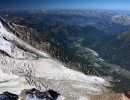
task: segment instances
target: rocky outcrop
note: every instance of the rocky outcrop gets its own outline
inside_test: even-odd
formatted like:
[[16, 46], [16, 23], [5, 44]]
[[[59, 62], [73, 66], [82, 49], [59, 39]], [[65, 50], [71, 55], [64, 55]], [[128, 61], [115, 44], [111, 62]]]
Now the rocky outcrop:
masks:
[[57, 91], [51, 90], [42, 91], [36, 90], [34, 87], [33, 89], [27, 90], [23, 90], [20, 95], [20, 99], [23, 100], [33, 100], [31, 99], [38, 100], [57, 100], [57, 98], [59, 95], [59, 93], [55, 92]]
[[7, 92], [3, 92], [3, 94], [0, 94], [0, 100], [18, 100], [18, 95], [10, 93], [6, 91]]

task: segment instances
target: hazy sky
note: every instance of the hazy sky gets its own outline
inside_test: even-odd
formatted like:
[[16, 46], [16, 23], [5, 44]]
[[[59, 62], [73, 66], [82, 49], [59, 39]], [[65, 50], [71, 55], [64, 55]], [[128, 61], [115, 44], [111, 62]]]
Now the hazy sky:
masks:
[[0, 0], [0, 9], [111, 9], [122, 10], [127, 9], [127, 10], [129, 9], [130, 11], [130, 0]]

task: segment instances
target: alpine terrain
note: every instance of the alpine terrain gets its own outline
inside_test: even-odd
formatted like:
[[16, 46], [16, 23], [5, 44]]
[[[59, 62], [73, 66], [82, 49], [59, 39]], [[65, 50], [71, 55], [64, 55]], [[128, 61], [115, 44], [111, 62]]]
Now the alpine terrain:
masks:
[[[14, 17], [15, 21], [5, 19], [0, 17], [0, 74], [1, 72], [0, 79], [1, 82], [0, 87], [1, 93], [6, 92], [3, 94], [8, 94], [8, 92], [16, 94], [21, 96], [19, 98], [24, 98], [22, 90], [27, 89], [26, 93], [29, 94], [44, 94], [39, 91], [45, 91], [44, 95], [45, 94], [48, 94], [50, 90], [52, 90], [59, 94], [57, 98], [53, 99], [56, 100], [98, 100], [97, 98], [101, 99], [103, 95], [112, 95], [108, 92], [119, 92], [123, 93], [124, 91], [128, 89], [130, 82], [130, 72], [120, 66], [115, 65], [109, 63], [102, 59], [98, 53], [93, 50], [88, 48], [96, 45], [101, 42], [99, 41], [107, 35], [102, 31], [92, 26], [88, 25], [83, 27], [74, 25], [68, 25], [58, 21], [58, 25], [52, 22], [49, 22], [55, 24], [45, 29], [44, 31], [39, 30], [38, 25], [43, 24], [48, 25], [48, 21], [44, 23], [43, 22], [36, 24], [33, 27], [29, 19], [24, 18], [24, 25], [18, 25], [23, 22], [23, 18]], [[44, 100], [44, 98], [40, 99], [39, 96], [34, 96], [36, 100]], [[27, 96], [28, 100], [32, 100], [28, 94]], [[39, 20], [31, 18], [32, 22], [35, 20]], [[84, 44], [90, 45], [88, 47]], [[35, 87], [37, 89], [31, 89]], [[124, 96], [120, 97], [124, 99]], [[109, 93], [107, 94], [102, 94], [103, 93]]]
[[[0, 65], [1, 73], [0, 80], [2, 84], [0, 84], [0, 90], [8, 91], [11, 92], [19, 94], [22, 89], [25, 88], [30, 88], [34, 87], [38, 89], [43, 90], [52, 89], [60, 93], [61, 97], [60, 96], [61, 100], [65, 98], [67, 100], [74, 100], [78, 99], [82, 100], [82, 98], [86, 98], [94, 94], [99, 94], [107, 90], [105, 86], [109, 86], [109, 83], [105, 80], [104, 79], [99, 77], [86, 75], [82, 73], [68, 68], [61, 62], [55, 59], [45, 52], [37, 49], [32, 46], [28, 43], [21, 39], [21, 38], [25, 36], [30, 40], [33, 39], [27, 35], [31, 33], [29, 33], [23, 34], [15, 29], [14, 25], [15, 26], [22, 28], [25, 26], [20, 26], [15, 24], [11, 25], [8, 21], [6, 21], [2, 18], [0, 18], [0, 46], [1, 44], [0, 51]], [[7, 77], [3, 77], [4, 73]], [[24, 82], [24, 86], [22, 84]], [[21, 85], [24, 87], [22, 88]], [[15, 81], [17, 80], [18, 82]]]

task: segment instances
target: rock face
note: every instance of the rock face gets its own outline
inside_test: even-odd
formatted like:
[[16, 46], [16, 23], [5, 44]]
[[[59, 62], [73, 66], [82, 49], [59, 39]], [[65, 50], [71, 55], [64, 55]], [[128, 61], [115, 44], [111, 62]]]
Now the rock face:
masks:
[[57, 99], [59, 95], [56, 91], [50, 90], [43, 92], [40, 91], [35, 89], [34, 87], [33, 89], [27, 90], [22, 91], [21, 96], [20, 94], [20, 99], [23, 100], [57, 100]]
[[91, 100], [130, 100], [130, 99], [127, 98], [124, 94], [120, 93], [108, 93], [104, 94], [93, 96], [89, 99]]
[[18, 95], [13, 94], [8, 92], [4, 92], [3, 94], [0, 94], [0, 100], [18, 100]]

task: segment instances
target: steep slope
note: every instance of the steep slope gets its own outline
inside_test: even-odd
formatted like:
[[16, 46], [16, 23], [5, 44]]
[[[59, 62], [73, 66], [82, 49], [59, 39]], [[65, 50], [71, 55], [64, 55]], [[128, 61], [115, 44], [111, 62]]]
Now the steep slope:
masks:
[[[29, 84], [34, 86], [39, 89], [44, 90], [49, 89], [53, 89], [57, 91], [63, 96], [64, 96], [66, 100], [75, 100], [82, 97], [86, 97], [88, 95], [90, 95], [102, 93], [102, 91], [106, 91], [106, 89], [104, 86], [110, 85], [104, 79], [94, 76], [87, 76], [82, 73], [66, 68], [62, 63], [56, 60], [51, 58], [46, 52], [40, 51], [34, 48], [27, 43], [26, 43], [22, 40], [14, 35], [19, 33], [13, 28], [13, 30], [10, 25], [10, 24], [5, 21], [1, 17], [0, 28], [0, 36], [2, 48], [0, 48], [1, 52], [0, 57], [0, 65], [1, 70], [7, 73], [13, 72], [12, 73], [24, 78], [28, 81]], [[13, 35], [12, 31], [16, 31], [15, 32]], [[6, 27], [10, 27], [11, 29], [10, 29]], [[20, 32], [19, 35], [21, 35]]]
[[105, 35], [105, 33], [95, 28], [96, 27], [88, 26], [82, 27], [74, 25], [67, 25], [63, 24], [65, 25], [58, 25], [54, 27], [49, 28], [45, 30], [41, 31], [43, 35], [45, 35], [48, 39], [53, 41], [54, 42], [58, 44], [56, 45], [61, 45], [66, 48], [70, 50], [70, 47], [72, 51], [77, 51], [75, 50], [79, 48], [77, 48], [74, 46], [73, 45], [77, 43], [77, 44], [79, 43], [84, 46], [94, 45], [101, 39], [99, 38], [103, 38]]
[[[75, 30], [76, 28], [75, 33], [77, 30], [77, 35], [75, 34], [74, 38], [71, 34], [70, 38], [68, 35], [70, 35], [70, 33], [66, 34], [62, 33], [62, 35], [60, 35], [60, 33], [58, 29], [58, 31], [55, 36], [51, 31], [52, 36], [50, 36], [50, 38], [46, 36], [46, 32], [44, 33], [37, 32], [37, 31], [31, 28], [10, 23], [11, 26], [17, 30], [17, 32], [21, 33], [23, 35], [14, 34], [16, 35], [21, 39], [25, 41], [34, 47], [40, 50], [43, 50], [47, 52], [52, 56], [57, 59], [67, 64], [68, 67], [74, 69], [79, 70], [87, 74], [92, 74], [99, 75], [99, 73], [97, 73], [89, 67], [87, 71], [83, 69], [88, 66], [85, 65], [92, 65], [91, 61], [87, 60], [90, 59], [96, 60], [94, 59], [100, 60], [102, 59], [97, 59], [99, 58], [95, 56], [99, 55], [95, 52], [94, 51], [82, 46], [80, 46], [80, 41], [75, 41], [74, 43], [75, 37], [76, 35], [77, 39], [80, 38], [79, 35], [80, 34], [82, 33], [81, 29], [83, 28], [81, 26], [78, 30], [77, 28], [79, 27], [75, 26], [69, 26], [71, 27], [67, 26], [69, 29], [66, 31], [70, 31], [73, 32], [73, 27]], [[86, 56], [86, 59], [79, 55], [80, 53], [81, 51], [83, 55]], [[62, 32], [66, 26], [60, 26], [64, 28], [62, 28], [60, 29], [61, 31]], [[65, 40], [63, 42], [61, 39], [61, 37]], [[90, 32], [93, 28], [93, 27], [89, 27], [91, 28]], [[95, 28], [95, 35], [97, 30]], [[86, 29], [87, 28], [84, 28], [84, 32]], [[71, 38], [73, 38], [72, 41], [71, 42]], [[80, 66], [84, 66], [84, 68], [82, 67]], [[68, 42], [69, 44], [69, 45], [67, 44]], [[78, 33], [79, 32], [80, 30], [80, 33]], [[100, 35], [100, 30], [99, 33]], [[60, 43], [59, 45], [57, 44]], [[80, 47], [76, 47], [77, 46], [78, 46]], [[77, 48], [76, 50], [74, 49]], [[54, 36], [56, 37], [53, 37]], [[80, 51], [79, 49], [80, 48]], [[82, 51], [83, 50], [85, 51]]]
[[124, 32], [119, 34], [115, 36], [109, 37], [109, 38], [104, 40], [100, 42], [99, 46], [100, 45], [99, 49], [97, 46], [98, 53], [99, 52], [103, 58], [113, 63], [120, 65], [129, 70], [130, 70], [129, 64], [130, 66], [130, 62], [129, 58], [130, 60], [130, 54], [129, 56], [130, 52], [130, 32], [128, 31], [129, 32]]
[[105, 33], [91, 26], [79, 27], [81, 26], [71, 25], [61, 25], [53, 27], [52, 27], [44, 31], [44, 29], [42, 33], [44, 35], [50, 40], [58, 45], [62, 47], [68, 51], [75, 54], [75, 55], [80, 57], [86, 60], [87, 62], [90, 58], [92, 61], [92, 59], [94, 60], [98, 58], [99, 58], [97, 53], [95, 51], [88, 48], [89, 46], [93, 46], [97, 44], [102, 38], [106, 36]]

